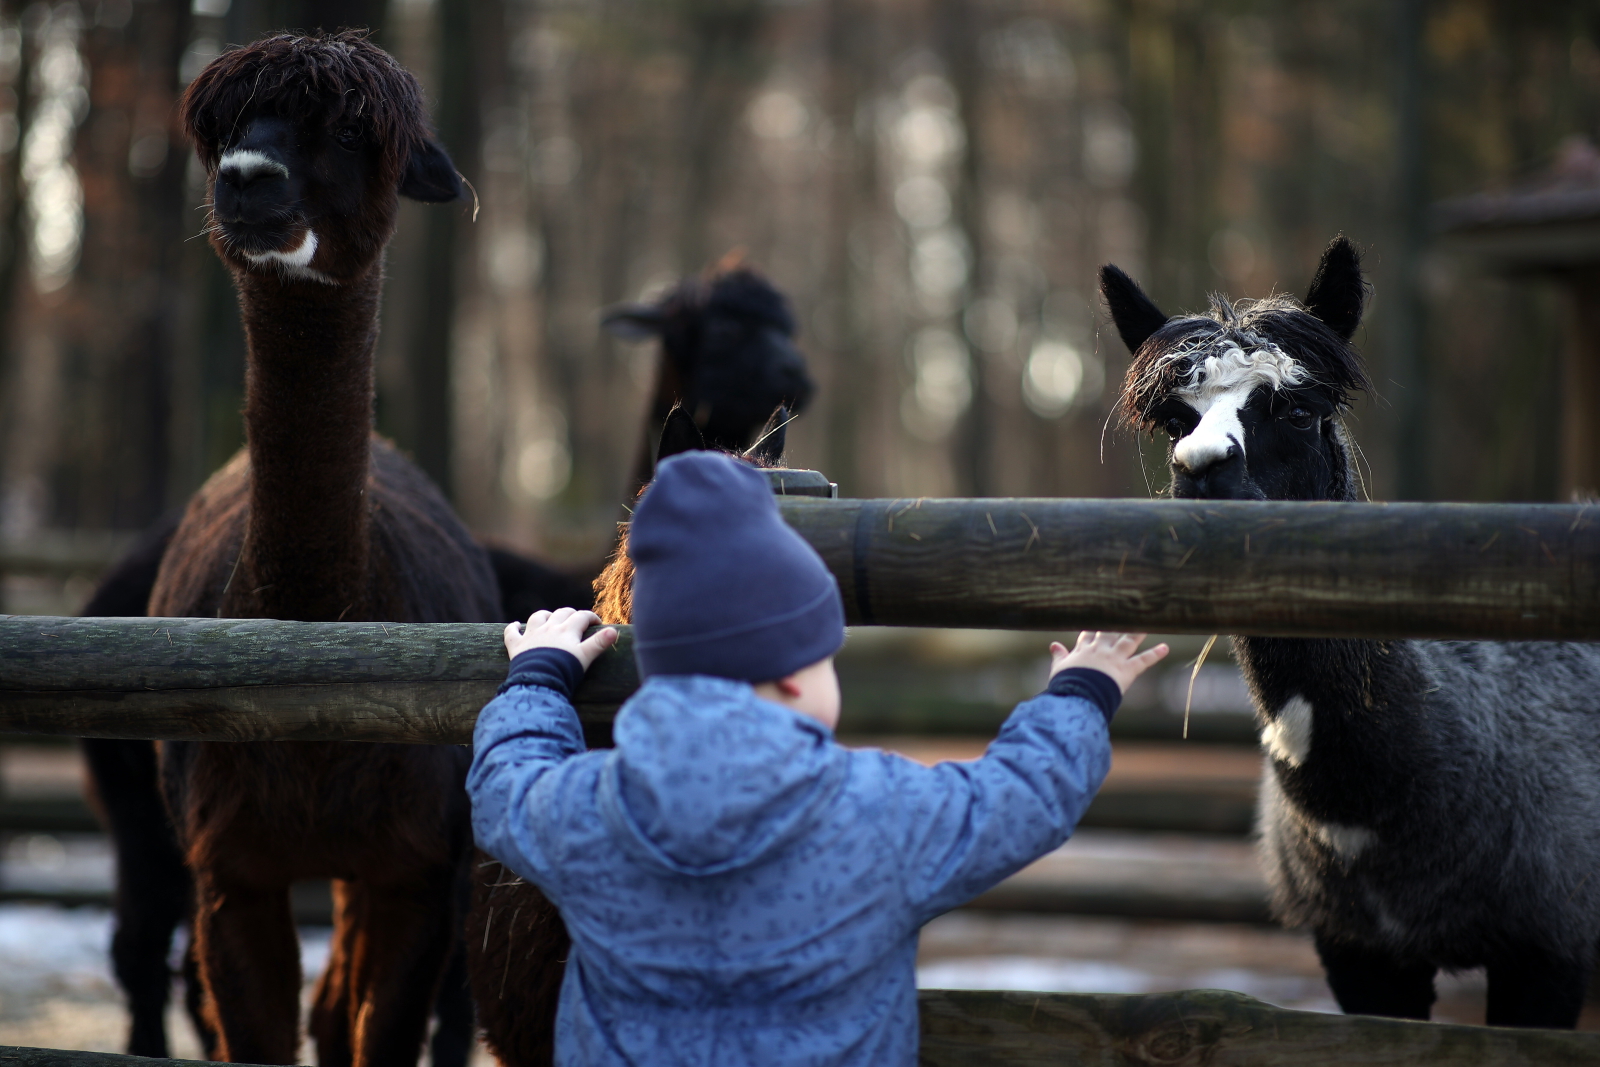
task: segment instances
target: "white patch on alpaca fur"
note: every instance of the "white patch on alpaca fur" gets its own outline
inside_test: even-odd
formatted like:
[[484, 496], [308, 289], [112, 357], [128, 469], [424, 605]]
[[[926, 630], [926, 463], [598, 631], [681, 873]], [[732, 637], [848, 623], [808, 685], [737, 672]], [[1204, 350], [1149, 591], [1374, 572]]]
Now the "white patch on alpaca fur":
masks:
[[236, 149], [226, 153], [218, 163], [218, 172], [237, 171], [241, 179], [247, 180], [261, 172], [273, 172], [286, 179], [291, 175], [286, 165], [257, 151], [249, 149]]
[[1278, 712], [1261, 730], [1261, 742], [1272, 757], [1293, 767], [1299, 767], [1308, 756], [1311, 748], [1313, 712], [1312, 706], [1304, 697], [1297, 695], [1288, 700]]
[[253, 264], [266, 267], [278, 267], [287, 276], [334, 285], [338, 284], [334, 279], [310, 267], [318, 246], [318, 238], [314, 231], [308, 227], [299, 246], [291, 250], [260, 253], [243, 253]]
[[[1226, 458], [1231, 447], [1244, 453], [1244, 433], [1240, 413], [1257, 386], [1268, 385], [1274, 390], [1308, 380], [1302, 365], [1275, 345], [1264, 343], [1247, 351], [1232, 343], [1205, 358], [1196, 357], [1184, 383], [1173, 394], [1191, 405], [1201, 417], [1195, 429], [1175, 444], [1174, 461], [1186, 471], [1197, 472]], [[1182, 358], [1190, 353], [1179, 352], [1168, 358]]]
[[1372, 844], [1377, 840], [1375, 833], [1367, 828], [1331, 822], [1316, 824], [1315, 835], [1320, 841], [1344, 860], [1349, 861], [1356, 859]]

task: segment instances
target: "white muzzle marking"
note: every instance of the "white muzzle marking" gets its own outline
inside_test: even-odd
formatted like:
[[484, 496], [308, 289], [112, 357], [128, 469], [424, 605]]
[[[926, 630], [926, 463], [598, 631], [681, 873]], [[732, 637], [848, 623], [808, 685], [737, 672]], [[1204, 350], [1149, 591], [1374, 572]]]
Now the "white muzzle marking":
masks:
[[288, 169], [283, 163], [272, 159], [260, 152], [250, 149], [235, 149], [224, 154], [218, 165], [218, 172], [236, 172], [242, 180], [247, 180], [260, 173], [274, 173], [286, 179], [291, 175]]
[[260, 253], [243, 253], [253, 265], [276, 268], [290, 277], [333, 285], [339, 284], [336, 280], [310, 267], [318, 246], [318, 239], [314, 230], [307, 228], [299, 246], [291, 250]]
[[1244, 449], [1244, 432], [1240, 415], [1256, 385], [1253, 381], [1220, 393], [1209, 393], [1189, 400], [1201, 417], [1195, 429], [1176, 443], [1173, 455], [1174, 461], [1187, 472], [1196, 473], [1226, 458], [1231, 448], [1236, 448], [1242, 456]]
[[1230, 448], [1236, 448], [1242, 457], [1245, 449], [1241, 412], [1257, 386], [1266, 385], [1274, 389], [1302, 383], [1307, 377], [1302, 365], [1273, 344], [1263, 344], [1247, 352], [1234, 342], [1212, 354], [1196, 360], [1188, 379], [1174, 395], [1192, 406], [1201, 419], [1194, 430], [1175, 444], [1173, 460], [1186, 471], [1198, 472], [1227, 457]]

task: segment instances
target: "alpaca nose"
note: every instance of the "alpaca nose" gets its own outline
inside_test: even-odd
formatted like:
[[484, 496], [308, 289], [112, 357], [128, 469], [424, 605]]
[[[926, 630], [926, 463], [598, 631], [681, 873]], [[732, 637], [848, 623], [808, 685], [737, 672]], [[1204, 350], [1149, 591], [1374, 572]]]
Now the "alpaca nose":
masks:
[[227, 152], [219, 163], [214, 189], [214, 209], [219, 218], [230, 221], [259, 222], [267, 221], [280, 214], [288, 201], [288, 167], [272, 155], [255, 148], [239, 148]]
[[1190, 442], [1197, 434], [1179, 441], [1173, 452], [1172, 464], [1174, 475], [1173, 492], [1178, 498], [1199, 499], [1233, 499], [1250, 497], [1243, 449], [1232, 434]]
[[1196, 440], [1199, 434], [1192, 434], [1178, 442], [1173, 454], [1174, 465], [1182, 472], [1192, 477], [1199, 477], [1236, 462], [1242, 454], [1242, 450], [1234, 436]]

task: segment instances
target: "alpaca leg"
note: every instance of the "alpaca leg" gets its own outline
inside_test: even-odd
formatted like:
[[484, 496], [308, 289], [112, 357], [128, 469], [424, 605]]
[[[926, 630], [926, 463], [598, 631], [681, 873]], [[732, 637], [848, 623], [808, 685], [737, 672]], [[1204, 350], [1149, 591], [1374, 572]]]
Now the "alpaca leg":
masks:
[[126, 994], [131, 1018], [127, 1053], [138, 1056], [163, 1057], [168, 1055], [165, 1015], [173, 975], [168, 960], [174, 928], [183, 916], [187, 886], [181, 876], [176, 885], [135, 873], [141, 864], [119, 863], [114, 932], [110, 948], [116, 978]]
[[332, 884], [334, 933], [325, 970], [318, 980], [312, 1003], [309, 1032], [315, 1044], [319, 1067], [348, 1067], [354, 1058], [351, 1040], [351, 973], [354, 930], [348, 908], [350, 884], [336, 879]]
[[476, 1021], [468, 975], [464, 922], [471, 904], [470, 861], [476, 850], [465, 850], [455, 877], [454, 888], [457, 921], [453, 926], [451, 951], [434, 1004], [435, 1029], [430, 1041], [431, 1067], [467, 1067], [476, 1044]]
[[1318, 936], [1315, 943], [1326, 972], [1327, 982], [1344, 1013], [1427, 1020], [1436, 996], [1434, 986], [1436, 967], [1430, 964], [1401, 960], [1383, 951]]
[[160, 795], [154, 744], [146, 741], [84, 739], [82, 746], [94, 793], [109, 830], [114, 849], [117, 887], [111, 954], [115, 976], [127, 996], [131, 1019], [127, 1052], [134, 1055], [164, 1057], [169, 1053], [164, 1018], [172, 977], [168, 961], [173, 932], [189, 906], [189, 879]]
[[217, 1034], [216, 1056], [225, 1061], [264, 1064], [295, 1064], [298, 1042], [298, 998], [301, 980], [298, 940], [292, 917], [287, 884], [264, 886], [214, 880], [205, 872], [198, 872], [199, 903], [195, 925], [195, 943], [203, 986]]
[[1585, 998], [1591, 968], [1588, 960], [1573, 961], [1535, 950], [1528, 950], [1512, 958], [1491, 964], [1487, 967], [1488, 985], [1486, 1020], [1487, 1025], [1571, 1029], [1576, 1026]]
[[184, 1000], [185, 1008], [200, 1043], [204, 1058], [210, 1060], [216, 1059], [218, 1036], [212, 1021], [212, 1013], [207, 1009], [203, 982], [200, 975], [198, 957], [192, 935], [183, 957]]
[[467, 944], [470, 976], [480, 1026], [490, 1050], [504, 1067], [547, 1067], [552, 1062], [555, 1018], [570, 940], [558, 911], [535, 886], [521, 879], [482, 852], [476, 852], [474, 867], [474, 896], [467, 924]]
[[432, 877], [401, 883], [350, 882], [346, 885], [347, 900], [350, 990], [348, 1001], [354, 1067], [374, 1067], [416, 1063], [422, 1051], [430, 1014], [456, 933], [454, 871], [446, 869]]
[[459, 937], [453, 937], [454, 943], [434, 1006], [436, 1028], [430, 1042], [431, 1067], [467, 1067], [476, 1036], [474, 1012], [468, 981], [465, 946]]

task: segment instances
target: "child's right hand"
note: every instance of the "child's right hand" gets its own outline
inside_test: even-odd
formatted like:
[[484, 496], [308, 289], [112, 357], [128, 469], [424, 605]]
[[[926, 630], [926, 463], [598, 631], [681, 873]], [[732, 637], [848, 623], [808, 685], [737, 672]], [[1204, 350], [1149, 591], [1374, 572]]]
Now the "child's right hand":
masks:
[[1073, 667], [1084, 667], [1098, 670], [1112, 678], [1124, 694], [1136, 678], [1168, 654], [1170, 648], [1163, 642], [1141, 653], [1136, 650], [1147, 635], [1089, 631], [1082, 631], [1075, 646], [1070, 652], [1059, 642], [1053, 642], [1050, 647], [1052, 658], [1050, 674], [1052, 678], [1061, 671]]
[[582, 636], [588, 628], [601, 621], [593, 611], [579, 611], [568, 606], [553, 611], [539, 611], [531, 615], [524, 630], [523, 624], [512, 622], [505, 628], [504, 639], [508, 654], [513, 659], [522, 652], [541, 647], [559, 648], [573, 655], [586, 671], [598, 656], [617, 642], [618, 630], [606, 627], [585, 640]]

